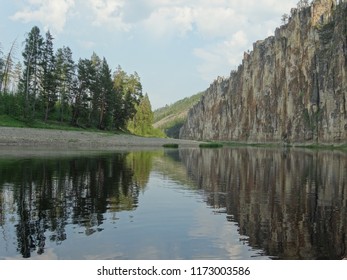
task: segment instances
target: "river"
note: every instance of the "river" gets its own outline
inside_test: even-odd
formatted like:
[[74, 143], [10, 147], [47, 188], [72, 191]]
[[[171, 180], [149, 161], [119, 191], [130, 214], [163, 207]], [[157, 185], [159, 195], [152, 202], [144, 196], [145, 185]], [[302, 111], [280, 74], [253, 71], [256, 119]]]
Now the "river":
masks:
[[74, 154], [65, 153], [12, 155], [8, 153], [0, 157], [0, 259], [55, 259], [74, 260], [78, 259], [103, 260], [121, 259], [126, 260], [231, 259], [235, 260], [266, 259], [341, 259], [346, 256], [347, 224], [347, 154], [342, 152], [289, 149], [249, 148], [225, 148], [215, 149], [184, 148], [144, 151], [115, 151]]

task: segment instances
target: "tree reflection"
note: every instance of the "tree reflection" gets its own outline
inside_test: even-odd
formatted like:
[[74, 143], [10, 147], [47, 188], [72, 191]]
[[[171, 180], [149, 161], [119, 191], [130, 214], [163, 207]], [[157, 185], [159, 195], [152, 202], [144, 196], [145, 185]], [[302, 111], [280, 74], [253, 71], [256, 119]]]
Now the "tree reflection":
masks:
[[[57, 244], [63, 242], [67, 237], [65, 228], [67, 224], [75, 224], [84, 229], [85, 235], [90, 235], [100, 230], [104, 219], [104, 213], [126, 210], [131, 210], [137, 207], [138, 201], [139, 189], [145, 187], [149, 176], [150, 169], [136, 167], [145, 164], [150, 164], [151, 158], [140, 153], [115, 153], [117, 154], [88, 157], [44, 159], [0, 160], [0, 195], [2, 204], [13, 200], [17, 214], [16, 223], [17, 249], [24, 258], [30, 258], [33, 252], [44, 254], [46, 239]], [[5, 223], [6, 208], [1, 206], [0, 211], [3, 223]], [[11, 198], [4, 194], [11, 188]]]
[[341, 259], [346, 255], [347, 223], [347, 185], [347, 155], [343, 153], [323, 152], [311, 152], [294, 150], [258, 149], [228, 149], [210, 150], [203, 149], [189, 151], [181, 150], [181, 157], [187, 167], [189, 176], [207, 193], [206, 202], [221, 212], [226, 212], [229, 220], [238, 224], [240, 234], [248, 236], [248, 243], [254, 248], [264, 250], [266, 255], [282, 259]]

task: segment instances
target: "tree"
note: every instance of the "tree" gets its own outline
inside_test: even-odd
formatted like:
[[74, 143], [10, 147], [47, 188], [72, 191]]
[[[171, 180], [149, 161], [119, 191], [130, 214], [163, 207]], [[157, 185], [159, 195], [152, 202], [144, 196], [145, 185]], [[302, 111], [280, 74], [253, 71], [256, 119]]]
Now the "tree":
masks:
[[124, 109], [124, 105], [123, 98], [127, 76], [126, 72], [119, 66], [118, 66], [116, 71], [115, 71], [113, 80], [115, 93], [114, 98], [113, 122], [115, 128], [118, 129], [122, 129], [124, 128], [126, 123], [126, 119]]
[[53, 47], [53, 38], [49, 30], [46, 34], [46, 39], [43, 46], [42, 55], [42, 73], [41, 82], [42, 86], [40, 92], [41, 101], [43, 106], [44, 116], [44, 121], [47, 122], [50, 111], [54, 108], [57, 97], [56, 91], [57, 83], [55, 68], [55, 59]]
[[147, 94], [141, 99], [141, 100], [138, 106], [136, 106], [136, 112], [134, 116], [131, 121], [129, 121], [128, 125], [128, 129], [133, 133], [143, 136], [147, 136], [152, 134], [153, 130], [153, 125], [152, 127], [154, 116], [151, 108], [151, 104]]
[[16, 49], [16, 41], [14, 41], [11, 46], [10, 50], [5, 58], [1, 61], [0, 62], [0, 68], [1, 70], [1, 66], [3, 67], [2, 71], [0, 70], [0, 87], [0, 92], [4, 92], [8, 91], [8, 87], [10, 82], [13, 69], [14, 59], [14, 53]]
[[126, 115], [127, 119], [131, 119], [134, 115], [136, 112], [135, 106], [139, 104], [143, 96], [142, 91], [142, 84], [141, 84], [139, 75], [135, 72], [135, 73], [130, 75], [127, 80], [126, 87], [125, 95], [126, 109]]
[[89, 85], [89, 91], [91, 102], [90, 106], [89, 125], [92, 126], [98, 126], [99, 124], [99, 120], [101, 111], [100, 104], [102, 98], [101, 95], [101, 90], [100, 90], [102, 86], [101, 81], [101, 75], [102, 61], [98, 55], [94, 52], [93, 53], [90, 60], [90, 62], [91, 62], [89, 71], [90, 76]]
[[139, 76], [136, 72], [129, 76], [119, 65], [114, 75], [114, 86], [116, 94], [119, 99], [119, 103], [114, 113], [114, 117], [115, 123], [118, 128], [124, 128], [128, 120], [132, 119], [136, 112], [136, 107], [140, 102], [140, 101], [143, 96], [142, 91], [142, 87]]
[[288, 22], [289, 16], [289, 15], [285, 13], [286, 14], [283, 14], [281, 19], [282, 23], [282, 24], [286, 24]]
[[67, 117], [66, 115], [68, 111], [69, 105], [69, 101], [71, 101], [73, 89], [74, 89], [74, 80], [76, 68], [75, 62], [73, 61], [71, 48], [67, 47], [63, 47], [58, 49], [56, 53], [56, 65], [55, 74], [56, 78], [58, 99], [59, 117], [60, 122], [64, 122]]
[[92, 64], [91, 60], [87, 59], [80, 59], [77, 66], [77, 76], [74, 80], [74, 84], [73, 89], [71, 96], [72, 116], [71, 120], [71, 124], [75, 126], [81, 126], [79, 120], [83, 118], [84, 124], [87, 124], [88, 111], [90, 100], [91, 100], [90, 95], [90, 82], [93, 78], [91, 75]]
[[105, 58], [103, 58], [102, 65], [100, 71], [100, 82], [98, 106], [99, 115], [99, 119], [98, 128], [100, 129], [104, 129], [107, 127], [111, 127], [112, 123], [112, 115], [114, 108], [115, 104], [114, 103], [115, 99], [113, 98], [115, 94], [111, 73], [111, 70]]
[[42, 64], [42, 52], [44, 44], [43, 39], [40, 33], [40, 29], [36, 26], [34, 26], [29, 33], [25, 41], [25, 47], [23, 53], [22, 52], [23, 58], [24, 67], [23, 76], [20, 85], [21, 90], [24, 95], [24, 116], [27, 120], [31, 120], [35, 116], [36, 108], [36, 100], [41, 88]]

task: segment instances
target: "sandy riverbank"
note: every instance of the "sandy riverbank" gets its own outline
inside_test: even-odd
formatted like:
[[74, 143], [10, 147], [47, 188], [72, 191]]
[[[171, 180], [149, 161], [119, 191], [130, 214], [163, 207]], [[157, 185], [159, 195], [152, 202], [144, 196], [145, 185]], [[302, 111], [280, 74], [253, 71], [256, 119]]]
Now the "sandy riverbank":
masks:
[[160, 148], [163, 144], [176, 143], [181, 147], [198, 147], [200, 142], [187, 140], [162, 138], [149, 138], [123, 134], [115, 134], [99, 132], [75, 131], [54, 130], [48, 129], [22, 128], [0, 127], [0, 151], [13, 150], [27, 148], [32, 148], [36, 149], [40, 148], [54, 150], [103, 150], [141, 148]]

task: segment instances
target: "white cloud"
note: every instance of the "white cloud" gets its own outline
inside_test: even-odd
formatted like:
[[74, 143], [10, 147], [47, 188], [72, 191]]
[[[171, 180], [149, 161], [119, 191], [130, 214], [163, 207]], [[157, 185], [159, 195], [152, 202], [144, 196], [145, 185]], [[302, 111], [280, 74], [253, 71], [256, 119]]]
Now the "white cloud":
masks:
[[[51, 31], [62, 32], [65, 26], [68, 15], [71, 19], [72, 12], [77, 13], [79, 17], [74, 17], [74, 28], [83, 28], [89, 33], [88, 26], [93, 25], [97, 31], [105, 37], [117, 37], [113, 32], [127, 32], [128, 38], [133, 38], [140, 43], [145, 38], [144, 46], [150, 40], [150, 46], [167, 47], [179, 37], [181, 49], [173, 50], [177, 53], [171, 55], [179, 62], [180, 56], [189, 59], [186, 53], [191, 53], [192, 64], [198, 61], [197, 70], [199, 75], [206, 81], [210, 81], [219, 75], [226, 75], [241, 63], [243, 52], [252, 47], [252, 43], [273, 34], [274, 30], [281, 22], [281, 15], [290, 12], [290, 8], [294, 7], [298, 0], [289, 0], [278, 2], [278, 0], [174, 0], [16, 0], [24, 6], [11, 18], [25, 22], [38, 21]], [[89, 41], [83, 46], [95, 48], [101, 45], [95, 38], [100, 34], [88, 34], [90, 38], [84, 38], [85, 34], [76, 33], [80, 41]], [[169, 44], [160, 44], [163, 41]]]
[[150, 16], [144, 21], [144, 25], [147, 29], [147, 31], [159, 37], [169, 36], [173, 36], [177, 35], [179, 36], [183, 36], [193, 29], [193, 22], [192, 18], [193, 16], [191, 8], [187, 7], [160, 7], [152, 12]]
[[69, 10], [75, 5], [75, 0], [26, 0], [23, 8], [15, 13], [11, 18], [13, 20], [17, 20], [22, 21], [26, 23], [28, 22], [35, 21], [41, 22], [44, 26], [46, 30], [49, 29], [55, 32], [62, 32], [66, 23], [67, 17]]
[[230, 36], [234, 31], [237, 28], [243, 24], [247, 20], [243, 15], [239, 14], [233, 9], [229, 7], [228, 8], [222, 7], [197, 7], [195, 10], [195, 20], [198, 32], [203, 36], [209, 38]]
[[144, 22], [148, 31], [160, 36], [179, 36], [186, 35], [193, 30], [205, 38], [214, 38], [218, 37], [229, 36], [239, 29], [248, 25], [251, 29], [251, 25], [263, 22], [269, 18], [278, 16], [278, 22], [280, 22], [280, 13], [288, 12], [297, 0], [285, 1], [278, 4], [278, 0], [251, 0], [239, 1], [217, 0], [212, 1], [208, 0], [143, 0], [151, 10], [149, 17]]
[[236, 67], [241, 61], [243, 53], [245, 49], [248, 45], [250, 43], [244, 31], [240, 30], [233, 34], [230, 38], [225, 40], [202, 48], [198, 48], [194, 49], [193, 54], [201, 60], [201, 62], [198, 66], [197, 70], [200, 74], [204, 80], [209, 81], [213, 80], [217, 75], [227, 75], [226, 68], [229, 73], [231, 69]]
[[94, 14], [93, 24], [97, 26], [105, 26], [119, 30], [124, 31], [130, 31], [131, 25], [125, 22], [123, 18], [124, 18], [124, 14], [123, 10], [124, 10], [125, 0], [88, 0], [88, 3]]
[[[150, 15], [144, 22], [148, 32], [153, 33], [158, 36], [177, 36], [181, 37], [188, 34], [190, 32], [195, 31], [203, 37], [208, 38], [228, 35], [232, 29], [230, 26], [240, 25], [245, 19], [241, 16], [237, 15], [233, 9], [215, 5], [203, 5], [189, 4], [190, 2], [195, 3], [194, 1], [184, 1], [182, 5], [173, 5], [172, 1], [161, 0], [151, 1], [153, 2], [162, 3], [153, 9]], [[177, 3], [181, 1], [173, 1]]]
[[146, 7], [146, 16], [138, 24], [144, 26], [146, 34], [153, 34], [155, 40], [161, 40], [165, 39], [172, 40], [179, 38], [187, 40], [194, 40], [198, 42], [192, 50], [193, 55], [200, 60], [197, 70], [199, 74], [204, 80], [209, 81], [213, 80], [217, 75], [229, 75], [230, 70], [234, 69], [241, 63], [244, 51], [252, 48], [252, 43], [273, 34], [274, 30], [280, 23], [281, 15], [289, 12], [292, 7], [296, 5], [297, 0], [289, 0], [279, 3], [278, 0], [247, 0], [241, 1], [229, 0], [144, 0], [142, 2]]

